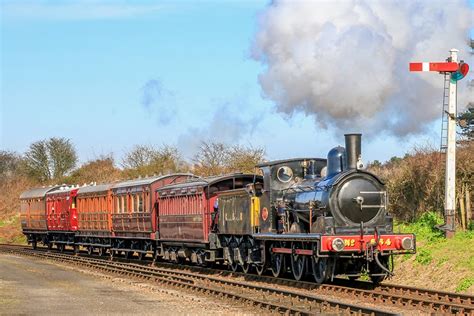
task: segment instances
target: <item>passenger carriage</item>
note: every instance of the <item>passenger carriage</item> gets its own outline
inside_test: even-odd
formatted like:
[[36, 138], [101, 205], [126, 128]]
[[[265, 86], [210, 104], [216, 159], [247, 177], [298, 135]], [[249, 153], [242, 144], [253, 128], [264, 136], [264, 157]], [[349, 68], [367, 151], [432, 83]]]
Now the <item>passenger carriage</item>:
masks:
[[48, 240], [48, 230], [46, 212], [46, 193], [57, 189], [60, 186], [51, 186], [47, 187], [36, 188], [23, 192], [20, 196], [20, 218], [22, 230], [27, 238], [28, 242], [32, 244], [33, 248], [36, 248], [37, 243], [40, 242], [47, 244]]

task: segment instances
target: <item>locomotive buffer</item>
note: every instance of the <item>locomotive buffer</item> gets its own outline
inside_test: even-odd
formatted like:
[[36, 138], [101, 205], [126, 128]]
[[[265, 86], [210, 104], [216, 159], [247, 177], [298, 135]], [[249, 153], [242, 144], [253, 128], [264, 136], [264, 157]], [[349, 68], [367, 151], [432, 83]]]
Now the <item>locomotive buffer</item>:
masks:
[[[441, 151], [446, 153], [445, 193], [444, 212], [445, 223], [439, 228], [445, 231], [445, 235], [449, 238], [453, 236], [455, 231], [455, 198], [455, 181], [456, 171], [455, 167], [456, 153], [456, 127], [457, 105], [457, 81], [465, 77], [469, 70], [468, 64], [462, 61], [458, 62], [458, 49], [451, 49], [449, 58], [444, 62], [417, 62], [408, 64], [410, 72], [427, 71], [437, 72], [445, 75], [445, 84], [443, 100], [443, 118], [441, 136]], [[449, 89], [448, 86], [448, 79], [449, 81]]]

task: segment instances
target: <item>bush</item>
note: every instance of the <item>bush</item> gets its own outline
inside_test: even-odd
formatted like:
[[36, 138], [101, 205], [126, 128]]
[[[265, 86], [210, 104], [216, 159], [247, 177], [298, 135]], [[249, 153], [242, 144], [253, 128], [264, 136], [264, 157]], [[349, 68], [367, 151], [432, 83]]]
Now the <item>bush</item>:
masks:
[[[411, 223], [428, 211], [437, 212], [442, 215], [444, 207], [444, 187], [445, 165], [444, 155], [441, 155], [436, 149], [428, 147], [420, 147], [414, 149], [414, 151], [403, 158], [399, 158], [395, 157], [382, 165], [376, 163], [369, 166], [369, 170], [379, 176], [386, 184], [387, 190], [389, 194], [389, 211], [399, 220]], [[474, 161], [472, 158], [474, 155], [474, 141], [461, 143], [457, 149], [456, 172], [457, 180], [456, 185], [459, 195], [463, 184], [470, 184], [474, 183]]]

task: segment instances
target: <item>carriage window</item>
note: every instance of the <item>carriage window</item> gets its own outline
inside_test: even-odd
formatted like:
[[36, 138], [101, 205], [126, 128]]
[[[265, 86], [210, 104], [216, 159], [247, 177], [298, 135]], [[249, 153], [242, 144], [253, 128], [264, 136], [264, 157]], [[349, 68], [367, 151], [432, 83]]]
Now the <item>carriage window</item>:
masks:
[[145, 194], [144, 203], [144, 207], [143, 205], [144, 212], [147, 212], [148, 210], [149, 197], [149, 193], [147, 191]]
[[141, 193], [139, 196], [138, 194], [137, 202], [137, 206], [138, 212], [143, 212], [143, 197]]

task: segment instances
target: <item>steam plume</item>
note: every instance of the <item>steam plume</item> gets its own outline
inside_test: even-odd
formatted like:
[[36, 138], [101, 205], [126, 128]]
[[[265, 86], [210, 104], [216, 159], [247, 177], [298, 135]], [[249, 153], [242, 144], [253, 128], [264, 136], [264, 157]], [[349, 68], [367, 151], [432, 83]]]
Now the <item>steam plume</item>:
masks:
[[[408, 62], [413, 61], [444, 61], [452, 47], [460, 49], [459, 56], [467, 59], [469, 54], [466, 41], [472, 10], [465, 1], [365, 1], [275, 1], [260, 15], [259, 28], [252, 47], [252, 56], [267, 67], [258, 78], [265, 96], [275, 101], [278, 111], [289, 114], [300, 111], [313, 116], [322, 127], [335, 127], [340, 130], [355, 130], [373, 134], [383, 131], [399, 136], [420, 132], [426, 124], [441, 115], [442, 90], [443, 78], [436, 73], [412, 74], [408, 73]], [[461, 104], [463, 85], [459, 83]]]
[[142, 89], [141, 105], [150, 113], [156, 110], [157, 114], [157, 118], [159, 123], [165, 125], [170, 123], [176, 113], [176, 108], [174, 100], [174, 94], [163, 87], [162, 82], [156, 79], [153, 79], [146, 82]]

